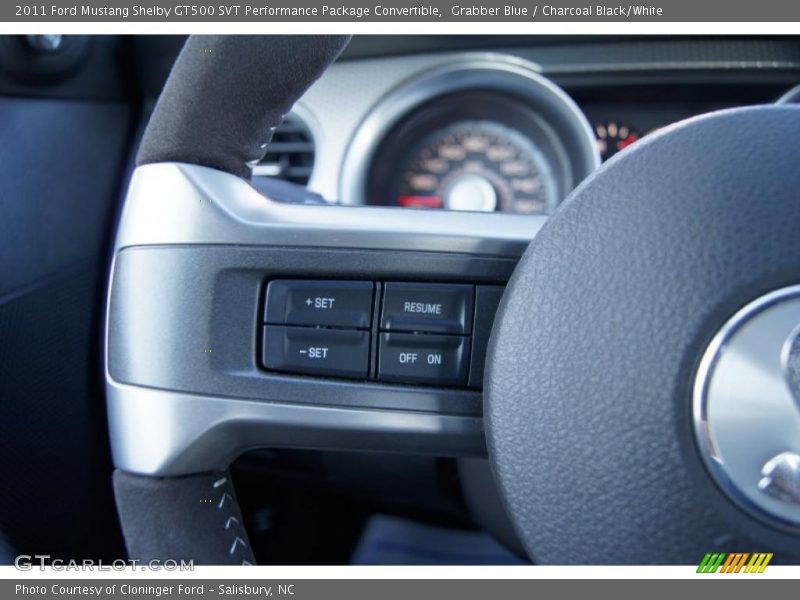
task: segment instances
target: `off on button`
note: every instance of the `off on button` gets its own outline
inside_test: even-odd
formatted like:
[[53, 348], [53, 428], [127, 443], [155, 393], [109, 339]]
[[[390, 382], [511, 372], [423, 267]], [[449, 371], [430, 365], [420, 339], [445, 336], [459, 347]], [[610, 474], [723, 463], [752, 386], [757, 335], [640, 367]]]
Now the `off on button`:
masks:
[[396, 333], [381, 333], [380, 338], [378, 379], [388, 381], [411, 383], [415, 382], [436, 385], [448, 385], [461, 386], [466, 384], [470, 340], [466, 337], [460, 336]]

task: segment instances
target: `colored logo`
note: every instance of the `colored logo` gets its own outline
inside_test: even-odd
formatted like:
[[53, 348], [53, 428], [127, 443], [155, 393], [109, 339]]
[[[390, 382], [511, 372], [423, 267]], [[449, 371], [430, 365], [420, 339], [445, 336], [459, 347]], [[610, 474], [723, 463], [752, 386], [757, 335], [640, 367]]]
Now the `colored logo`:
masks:
[[773, 557], [773, 553], [707, 553], [704, 557], [697, 569], [696, 573], [763, 573], [766, 568]]

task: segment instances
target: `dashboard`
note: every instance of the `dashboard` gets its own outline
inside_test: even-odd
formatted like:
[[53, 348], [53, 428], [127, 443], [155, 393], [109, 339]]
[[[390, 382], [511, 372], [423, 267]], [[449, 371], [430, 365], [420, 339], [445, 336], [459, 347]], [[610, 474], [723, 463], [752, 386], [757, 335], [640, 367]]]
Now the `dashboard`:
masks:
[[314, 144], [313, 168], [309, 170], [308, 187], [330, 203], [374, 205], [420, 210], [500, 211], [536, 215], [550, 215], [576, 185], [607, 160], [662, 127], [699, 114], [735, 106], [774, 102], [800, 81], [800, 46], [792, 39], [674, 38], [517, 38], [465, 37], [455, 36], [452, 40], [404, 39], [405, 46], [383, 37], [356, 37], [345, 55], [301, 99], [290, 118], [306, 127]]

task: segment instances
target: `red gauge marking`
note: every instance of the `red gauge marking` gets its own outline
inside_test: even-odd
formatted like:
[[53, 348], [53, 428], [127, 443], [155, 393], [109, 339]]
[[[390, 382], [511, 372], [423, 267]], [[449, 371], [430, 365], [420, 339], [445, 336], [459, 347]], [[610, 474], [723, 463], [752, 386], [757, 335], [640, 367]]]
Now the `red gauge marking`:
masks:
[[620, 140], [617, 144], [619, 151], [624, 149], [633, 143], [638, 140], [638, 135], [634, 134], [631, 134], [624, 139]]
[[423, 208], [442, 208], [443, 204], [442, 199], [437, 196], [426, 196], [404, 195], [398, 197], [397, 204], [402, 207]]

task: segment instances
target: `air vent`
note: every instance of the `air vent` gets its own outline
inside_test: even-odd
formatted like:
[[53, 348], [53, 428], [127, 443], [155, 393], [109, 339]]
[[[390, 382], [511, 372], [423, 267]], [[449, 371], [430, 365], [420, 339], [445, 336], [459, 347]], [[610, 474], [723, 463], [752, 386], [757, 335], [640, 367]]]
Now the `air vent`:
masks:
[[253, 176], [272, 177], [302, 185], [307, 184], [312, 172], [314, 161], [314, 142], [310, 131], [306, 124], [295, 116], [291, 115], [277, 128], [269, 145], [265, 156], [253, 169]]

